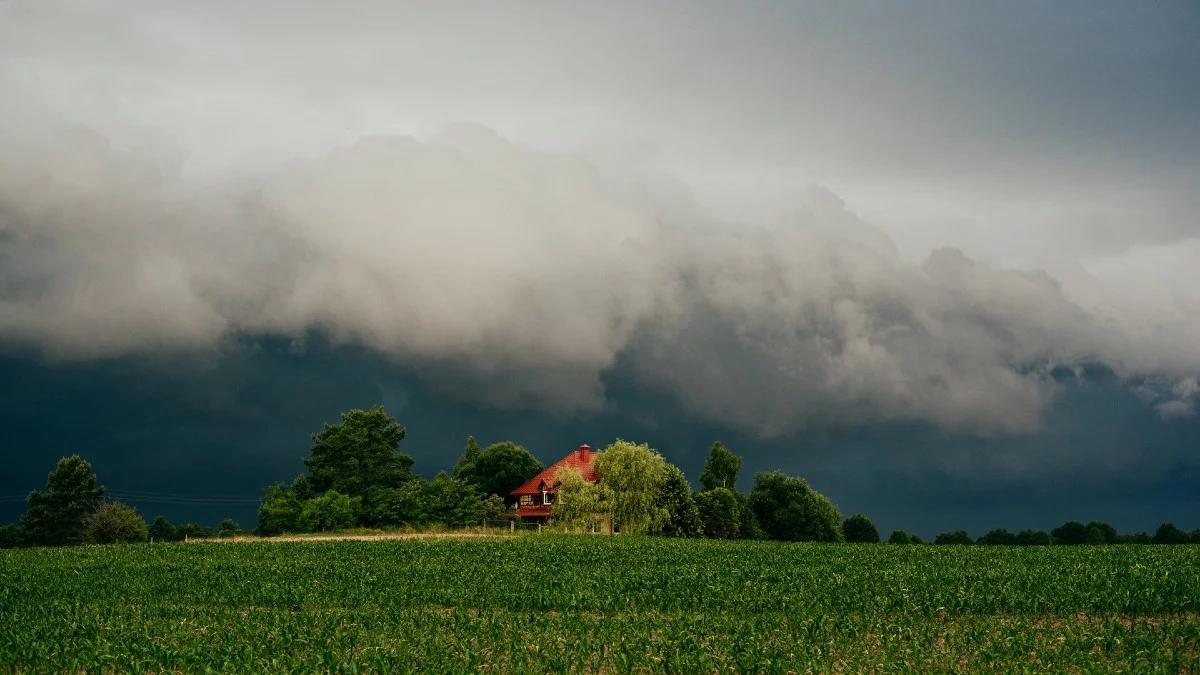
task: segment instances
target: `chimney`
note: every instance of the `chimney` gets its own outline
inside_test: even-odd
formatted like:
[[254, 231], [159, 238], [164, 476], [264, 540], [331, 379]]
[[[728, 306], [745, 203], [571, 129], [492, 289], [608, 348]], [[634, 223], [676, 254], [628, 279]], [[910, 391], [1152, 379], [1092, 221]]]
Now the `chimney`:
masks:
[[590, 446], [586, 444], [582, 444], [577, 450], [578, 456], [581, 461], [586, 462], [589, 460], [590, 450], [591, 452]]

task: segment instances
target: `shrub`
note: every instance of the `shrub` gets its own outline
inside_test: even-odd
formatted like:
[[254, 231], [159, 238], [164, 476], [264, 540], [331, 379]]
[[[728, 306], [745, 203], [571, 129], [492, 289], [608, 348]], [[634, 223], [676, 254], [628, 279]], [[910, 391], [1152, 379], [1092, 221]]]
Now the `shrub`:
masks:
[[1188, 543], [1190, 536], [1171, 523], [1167, 522], [1160, 525], [1153, 538], [1154, 544], [1179, 544]]
[[718, 487], [697, 494], [695, 498], [704, 535], [711, 538], [726, 539], [736, 539], [739, 535], [742, 508], [736, 495], [730, 488]]
[[909, 534], [904, 530], [898, 529], [892, 531], [891, 535], [889, 536], [888, 543], [895, 544], [908, 544], [913, 543]]
[[1017, 545], [1017, 536], [1003, 528], [991, 530], [980, 538], [977, 543], [984, 545], [1002, 546], [1013, 545]]
[[879, 543], [879, 535], [873, 523], [865, 515], [860, 513], [852, 516], [844, 522], [842, 527], [845, 540], [852, 543]]
[[242, 533], [241, 530], [235, 521], [230, 518], [227, 518], [222, 520], [218, 527], [217, 534], [218, 537], [225, 538], [236, 536]]
[[160, 515], [155, 517], [148, 529], [148, 535], [151, 541], [160, 542], [165, 542], [176, 541], [178, 538], [177, 530], [173, 524], [163, 516]]
[[1045, 546], [1051, 544], [1051, 538], [1049, 534], [1043, 531], [1035, 531], [1026, 529], [1019, 532], [1016, 536], [1016, 544], [1022, 546]]
[[145, 542], [148, 538], [148, 529], [146, 524], [133, 508], [118, 502], [105, 502], [94, 512], [85, 517], [83, 522], [84, 542], [92, 544], [103, 544]]
[[320, 497], [303, 502], [299, 519], [300, 526], [306, 531], [314, 532], [350, 528], [356, 523], [361, 502], [361, 498], [354, 498], [340, 493], [335, 490], [329, 490]]
[[660, 504], [666, 512], [666, 518], [661, 529], [661, 533], [668, 536], [693, 537], [703, 535], [703, 526], [696, 502], [694, 500], [691, 487], [683, 473], [678, 467], [668, 463], [664, 482], [660, 492]]
[[750, 506], [761, 527], [768, 537], [778, 540], [797, 541], [843, 541], [844, 537], [841, 529], [841, 515], [829, 500], [819, 493], [811, 489], [803, 479], [789, 476], [780, 472], [757, 473], [749, 499]]
[[973, 541], [966, 531], [961, 530], [940, 533], [935, 537], [934, 544], [941, 545], [971, 545]]
[[1050, 534], [1053, 544], [1058, 545], [1079, 545], [1086, 544], [1088, 540], [1088, 530], [1087, 526], [1077, 521], [1070, 521], [1058, 527], [1051, 530]]

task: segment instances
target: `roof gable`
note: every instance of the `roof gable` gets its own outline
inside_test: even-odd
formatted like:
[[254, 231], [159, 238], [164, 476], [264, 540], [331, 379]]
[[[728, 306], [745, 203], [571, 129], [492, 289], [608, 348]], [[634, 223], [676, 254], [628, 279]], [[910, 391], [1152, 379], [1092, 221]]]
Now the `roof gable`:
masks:
[[547, 492], [555, 492], [555, 475], [560, 468], [567, 467], [578, 468], [584, 480], [590, 483], [599, 482], [594, 466], [597, 453], [593, 452], [589, 446], [584, 444], [561, 459], [555, 462], [511, 492], [510, 496], [531, 495], [540, 494], [543, 490], [543, 483]]

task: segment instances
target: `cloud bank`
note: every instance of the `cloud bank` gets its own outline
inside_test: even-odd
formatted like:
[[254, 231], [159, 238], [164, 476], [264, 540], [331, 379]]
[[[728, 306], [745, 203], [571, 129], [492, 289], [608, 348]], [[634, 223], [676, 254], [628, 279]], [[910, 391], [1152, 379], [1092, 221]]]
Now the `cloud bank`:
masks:
[[331, 152], [198, 184], [181, 175], [174, 151], [162, 145], [119, 147], [95, 131], [8, 106], [0, 114], [0, 341], [35, 346], [53, 359], [90, 359], [144, 352], [190, 353], [220, 348], [229, 337], [245, 333], [305, 336], [315, 329], [339, 341], [360, 343], [424, 373], [431, 384], [491, 405], [575, 412], [604, 406], [603, 374], [624, 358], [644, 385], [670, 393], [692, 412], [768, 437], [815, 426], [916, 421], [975, 434], [1032, 432], [1055, 391], [1051, 369], [1101, 362], [1125, 377], [1164, 377], [1157, 406], [1166, 418], [1186, 413], [1195, 395], [1197, 322], [1185, 314], [1144, 315], [1104, 294], [1081, 271], [1070, 293], [1049, 274], [1000, 268], [976, 261], [954, 248], [935, 249], [921, 264], [906, 260], [885, 233], [860, 219], [836, 195], [820, 187], [799, 191], [788, 216], [768, 223], [727, 222], [709, 214], [672, 179], [597, 167], [578, 155], [536, 151], [480, 126], [454, 125], [425, 140], [399, 135], [366, 137]]

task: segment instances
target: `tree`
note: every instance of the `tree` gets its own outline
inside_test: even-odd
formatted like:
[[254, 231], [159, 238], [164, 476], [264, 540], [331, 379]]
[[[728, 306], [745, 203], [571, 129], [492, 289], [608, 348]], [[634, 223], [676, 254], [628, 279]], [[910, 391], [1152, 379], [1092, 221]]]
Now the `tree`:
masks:
[[225, 518], [219, 524], [217, 532], [218, 537], [227, 538], [236, 536], [242, 533], [241, 529], [232, 518]]
[[888, 543], [895, 544], [907, 544], [912, 543], [910, 536], [905, 530], [897, 529], [898, 530], [893, 530], [888, 540]]
[[661, 533], [669, 536], [686, 537], [701, 536], [703, 529], [699, 512], [693, 497], [691, 487], [682, 471], [675, 465], [667, 464], [665, 478], [660, 494], [660, 505], [666, 510], [666, 519], [663, 524]]
[[700, 481], [705, 491], [718, 487], [734, 488], [737, 476], [742, 464], [741, 458], [733, 454], [722, 442], [718, 441], [713, 444], [700, 476]]
[[577, 467], [566, 466], [557, 470], [554, 477], [557, 487], [555, 503], [550, 507], [555, 526], [570, 531], [595, 531], [602, 528], [613, 508], [613, 496], [611, 490], [603, 484], [590, 483], [583, 479], [581, 472]]
[[749, 505], [749, 501], [746, 495], [731, 489], [739, 504], [740, 512], [738, 530], [738, 539], [757, 540], [768, 539], [767, 535], [760, 525], [755, 514]]
[[299, 524], [305, 531], [314, 532], [350, 528], [356, 523], [361, 502], [361, 498], [342, 494], [336, 490], [330, 489], [320, 497], [307, 500], [303, 502], [299, 519]]
[[727, 539], [735, 539], [739, 537], [742, 508], [735, 492], [728, 488], [716, 487], [697, 494], [695, 499], [703, 529], [704, 535], [710, 538]]
[[160, 515], [155, 517], [148, 529], [148, 535], [151, 541], [158, 542], [169, 542], [178, 540], [177, 531], [174, 525], [167, 519]]
[[1049, 534], [1043, 531], [1035, 531], [1026, 529], [1021, 531], [1016, 535], [1015, 540], [1016, 545], [1023, 546], [1045, 546], [1051, 544], [1051, 539]]
[[1114, 544], [1118, 542], [1118, 534], [1114, 527], [1106, 523], [1096, 521], [1092, 521], [1087, 526], [1087, 533], [1085, 540], [1087, 544]]
[[180, 540], [195, 539], [204, 539], [213, 537], [215, 534], [211, 529], [197, 523], [192, 522], [190, 523], [183, 523], [176, 528], [177, 536]]
[[1058, 545], [1081, 545], [1087, 543], [1088, 533], [1088, 527], [1081, 523], [1076, 521], [1070, 521], [1058, 527], [1051, 530], [1050, 534], [1053, 544]]
[[844, 522], [842, 527], [844, 536], [846, 541], [852, 543], [879, 543], [879, 535], [873, 523], [865, 515], [860, 513], [852, 516]]
[[352, 497], [362, 497], [372, 485], [395, 487], [415, 477], [411, 470], [413, 459], [399, 450], [399, 445], [406, 435], [406, 430], [379, 405], [368, 410], [354, 409], [342, 414], [340, 422], [336, 424], [326, 424], [322, 432], [314, 435], [309, 457], [305, 460], [313, 490], [320, 492], [331, 490]]
[[90, 464], [77, 454], [59, 460], [55, 469], [48, 475], [46, 489], [42, 492], [34, 490], [27, 496], [27, 510], [22, 519], [22, 527], [29, 542], [36, 545], [61, 545], [82, 543], [84, 536], [84, 518], [99, 508], [105, 490], [99, 484]]
[[88, 544], [134, 543], [147, 541], [148, 529], [146, 523], [132, 507], [118, 502], [104, 502], [92, 513], [83, 518], [83, 539]]
[[1169, 521], [1160, 525], [1156, 531], [1153, 539], [1153, 543], [1158, 544], [1181, 544], [1188, 543], [1189, 538], [1188, 534], [1184, 532]]
[[939, 533], [934, 540], [934, 544], [939, 545], [969, 545], [973, 543], [972, 539], [966, 531], [961, 530]]
[[302, 509], [302, 499], [297, 495], [295, 490], [290, 490], [281, 484], [275, 484], [267, 487], [258, 512], [256, 532], [262, 536], [271, 536], [289, 532], [296, 532], [300, 530], [299, 520]]
[[16, 524], [8, 523], [0, 526], [0, 549], [15, 548], [21, 547], [26, 545], [26, 538], [23, 528]]
[[666, 460], [646, 444], [635, 444], [622, 440], [618, 440], [598, 455], [594, 466], [600, 480], [613, 494], [613, 524], [620, 532], [632, 534], [657, 531], [666, 519], [666, 512], [659, 503], [658, 497], [666, 477]]
[[461, 478], [474, 473], [474, 466], [481, 452], [481, 448], [478, 444], [474, 436], [468, 436], [462, 455], [456, 463], [453, 472], [453, 476]]
[[977, 543], [984, 545], [1002, 546], [1013, 545], [1017, 545], [1017, 536], [1006, 529], [1000, 528], [991, 530], [980, 538]]
[[422, 502], [424, 511], [422, 521], [426, 523], [440, 523], [452, 527], [460, 527], [468, 525], [479, 525], [483, 518], [483, 496], [474, 484], [451, 476], [441, 471], [434, 479], [423, 484]]
[[495, 494], [507, 499], [510, 492], [544, 469], [541, 462], [521, 445], [508, 441], [493, 444], [475, 454], [473, 459], [468, 459], [471, 450], [470, 444], [474, 439], [469, 439], [468, 447], [455, 471], [454, 477], [474, 484], [484, 496]]
[[426, 513], [424, 504], [425, 492], [424, 481], [414, 480], [396, 488], [374, 487], [369, 490], [365, 500], [363, 518], [366, 523], [372, 526], [389, 526], [418, 525], [425, 522]]
[[803, 479], [789, 476], [781, 472], [756, 473], [754, 486], [750, 492], [749, 503], [762, 529], [772, 539], [792, 541], [843, 541], [844, 537], [841, 528], [841, 515], [829, 500], [819, 493], [811, 489]]

